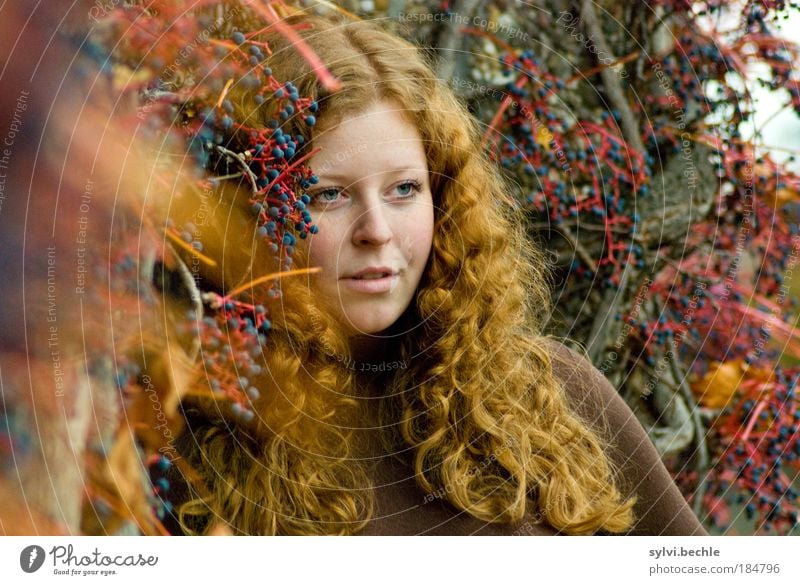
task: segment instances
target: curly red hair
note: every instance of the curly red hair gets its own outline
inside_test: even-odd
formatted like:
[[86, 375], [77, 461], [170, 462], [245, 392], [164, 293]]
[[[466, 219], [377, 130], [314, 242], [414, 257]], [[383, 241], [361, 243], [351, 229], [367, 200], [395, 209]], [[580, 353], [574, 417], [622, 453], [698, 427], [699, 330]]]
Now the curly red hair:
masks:
[[[343, 534], [359, 532], [369, 521], [373, 508], [369, 477], [356, 455], [358, 427], [381, 427], [386, 448], [409, 450], [419, 487], [428, 493], [444, 493], [452, 505], [488, 522], [513, 523], [534, 512], [565, 533], [623, 532], [633, 524], [632, 500], [624, 500], [616, 485], [605, 442], [569, 410], [561, 383], [553, 374], [550, 341], [542, 334], [551, 310], [545, 258], [526, 233], [525, 216], [510, 187], [482, 149], [478, 123], [435, 72], [419, 48], [375, 23], [304, 15], [289, 17], [288, 24], [307, 23], [296, 30], [342, 83], [340, 91], [326, 92], [304, 58], [279, 34], [261, 35], [274, 51], [268, 62], [276, 78], [294, 83], [300, 93], [319, 103], [319, 124], [313, 129], [289, 119], [287, 132], [305, 134], [305, 148], [313, 148], [313, 134], [381, 99], [395, 100], [418, 128], [426, 150], [436, 211], [434, 239], [430, 258], [415, 298], [399, 323], [405, 333], [397, 341], [398, 361], [407, 365], [382, 375], [383, 388], [365, 388], [348, 364], [349, 345], [307, 281], [284, 279], [281, 311], [271, 332], [256, 425], [231, 429], [214, 403], [187, 405], [190, 422], [182, 447], [203, 474], [204, 497], [185, 502], [179, 510], [186, 531], [204, 533], [216, 516], [243, 534]], [[253, 265], [269, 266], [270, 254], [247, 246], [231, 246], [228, 279], [246, 282]], [[239, 114], [251, 125], [271, 119], [270, 105], [256, 106], [251, 92], [233, 92]], [[381, 394], [380, 408], [371, 412], [360, 397]], [[306, 263], [303, 242], [297, 247], [296, 264]], [[246, 19], [237, 25], [256, 30]]]

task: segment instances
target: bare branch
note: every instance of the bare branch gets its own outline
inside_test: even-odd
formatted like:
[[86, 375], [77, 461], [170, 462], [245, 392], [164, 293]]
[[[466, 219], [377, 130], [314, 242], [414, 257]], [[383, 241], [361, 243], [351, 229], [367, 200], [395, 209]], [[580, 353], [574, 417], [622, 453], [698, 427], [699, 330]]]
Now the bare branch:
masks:
[[[640, 127], [629, 106], [621, 87], [619, 75], [612, 69], [605, 66], [600, 72], [607, 95], [615, 108], [619, 111], [623, 134], [629, 146], [638, 152], [644, 154], [645, 149], [640, 137]], [[609, 47], [594, 8], [594, 0], [581, 0], [581, 14], [588, 34], [596, 46], [598, 53], [602, 53], [611, 61], [617, 61], [616, 57]]]
[[[456, 50], [462, 41], [463, 35], [458, 31], [462, 25], [460, 19], [446, 19], [442, 24], [442, 30], [438, 45], [441, 57], [439, 61], [437, 74], [440, 79], [447, 81], [451, 79], [454, 71], [456, 55]], [[481, 1], [479, 0], [455, 0], [452, 4], [451, 12], [471, 19]]]

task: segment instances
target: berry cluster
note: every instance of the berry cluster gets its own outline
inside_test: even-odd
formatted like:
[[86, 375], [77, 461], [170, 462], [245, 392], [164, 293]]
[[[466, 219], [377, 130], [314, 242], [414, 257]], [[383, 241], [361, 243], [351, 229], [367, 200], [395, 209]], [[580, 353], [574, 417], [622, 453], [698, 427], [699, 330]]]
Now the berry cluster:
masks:
[[[263, 351], [271, 325], [265, 305], [251, 304], [207, 293], [216, 297], [210, 302], [211, 306], [218, 307], [213, 316], [206, 316], [199, 322], [192, 323], [193, 333], [202, 340], [204, 376], [211, 394], [222, 402], [227, 402], [234, 418], [246, 423], [255, 419], [252, 403], [260, 398], [260, 392], [248, 379], [261, 374], [261, 367], [257, 362]], [[279, 295], [277, 289], [269, 289], [270, 296]], [[187, 318], [193, 320], [194, 315], [190, 314]]]
[[[791, 325], [798, 306], [789, 289], [800, 251], [800, 230], [791, 215], [800, 195], [800, 178], [742, 138], [741, 125], [752, 122], [755, 104], [745, 85], [735, 81], [748, 78], [755, 63], [766, 72], [758, 82], [771, 89], [787, 88], [791, 107], [800, 112], [797, 72], [798, 47], [775, 36], [770, 25], [792, 2], [747, 2], [741, 14], [741, 25], [735, 33], [718, 31], [706, 16], [726, 9], [723, 2], [705, 2], [705, 8], [687, 2], [661, 1], [672, 9], [673, 45], [669, 52], [630, 59], [589, 68], [568, 80], [550, 73], [547, 60], [529, 49], [507, 50], [502, 62], [504, 75], [513, 79], [501, 88], [499, 108], [490, 104], [486, 137], [492, 155], [523, 187], [535, 226], [570, 235], [572, 251], [562, 287], [574, 292], [589, 280], [594, 291], [616, 290], [624, 266], [652, 270], [635, 312], [614, 315], [623, 324], [629, 362], [617, 364], [625, 373], [640, 367], [652, 373], [667, 354], [687, 376], [707, 422], [697, 433], [706, 434], [713, 466], [708, 472], [685, 471], [678, 477], [688, 495], [707, 485], [702, 501], [713, 524], [727, 526], [731, 505], [746, 501], [746, 513], [760, 520], [760, 531], [791, 531], [798, 514], [791, 485], [797, 475], [797, 411], [793, 388], [796, 370], [774, 367], [786, 353], [800, 358], [800, 342]], [[606, 101], [588, 117], [586, 103], [570, 111], [565, 107], [583, 79], [597, 84], [601, 94], [606, 81], [597, 73], [609, 66], [626, 69], [616, 80], [632, 97], [627, 105], [639, 126], [643, 153], [632, 147], [622, 114]], [[688, 218], [681, 240], [654, 241], [641, 237], [642, 209], [666, 212], [684, 195], [680, 190], [707, 191], [708, 213]], [[665, 179], [672, 159], [683, 162], [686, 179], [682, 185]], [[700, 165], [712, 169], [717, 181], [694, 182]], [[580, 312], [573, 295], [564, 295], [563, 315]], [[695, 194], [678, 213], [695, 215]], [[693, 154], [701, 144], [708, 153], [708, 161]], [[672, 190], [662, 195], [656, 191], [666, 185]], [[755, 376], [766, 369], [770, 376]]]
[[532, 212], [564, 230], [573, 230], [578, 222], [582, 230], [596, 227], [603, 236], [597, 243], [599, 249], [592, 266], [575, 264], [575, 276], [582, 278], [600, 277], [607, 286], [618, 285], [623, 264], [629, 261], [642, 263], [641, 248], [629, 244], [637, 218], [629, 203], [631, 196], [647, 194], [651, 171], [642, 154], [632, 150], [621, 136], [619, 126], [620, 112], [597, 112], [597, 120], [571, 120], [556, 114], [553, 106], [558, 103], [558, 93], [566, 90], [565, 83], [545, 70], [530, 48], [518, 55], [507, 55], [502, 59], [505, 70], [517, 74], [517, 81], [507, 83], [502, 103], [491, 124], [502, 128], [503, 143], [492, 153], [501, 165], [520, 176], [528, 191], [526, 202]]
[[800, 469], [800, 410], [796, 390], [800, 369], [784, 370], [778, 367], [774, 373], [765, 379], [761, 376], [746, 376], [739, 388], [739, 398], [726, 416], [721, 418], [715, 430], [723, 447], [718, 462], [709, 476], [704, 502], [713, 523], [723, 528], [731, 521], [730, 513], [724, 502], [731, 499], [738, 504], [743, 504], [747, 519], [760, 519], [758, 531], [786, 533], [798, 526], [798, 491], [792, 484]]
[[[180, 4], [158, 0], [145, 6], [127, 5], [116, 7], [97, 25], [102, 41], [86, 44], [86, 56], [113, 79], [120, 103], [134, 103], [136, 107], [121, 113], [119, 123], [185, 158], [193, 189], [220, 193], [226, 185], [236, 185], [247, 197], [255, 232], [283, 272], [264, 276], [232, 291], [201, 290], [202, 316], [190, 310], [176, 326], [183, 339], [198, 340], [204, 375], [199, 387], [188, 388], [189, 393], [214, 397], [233, 421], [245, 424], [255, 420], [254, 403], [261, 398], [261, 391], [250, 381], [262, 371], [259, 362], [270, 330], [269, 303], [281, 296], [274, 280], [294, 276], [292, 257], [298, 241], [318, 232], [307, 206], [311, 199], [305, 191], [319, 180], [305, 163], [313, 153], [305, 153], [307, 131], [317, 123], [318, 103], [302, 95], [290, 81], [277, 80], [266, 63], [272, 52], [257, 30], [243, 32], [237, 29], [243, 7], [236, 4], [200, 5], [187, 12]], [[147, 214], [147, 229], [163, 232], [162, 243], [178, 248], [205, 266], [218, 266], [193, 221], [174, 221], [162, 202], [155, 202]], [[155, 516], [161, 521], [170, 510], [168, 473], [171, 463], [168, 457], [155, 453], [152, 446], [142, 445], [154, 487], [150, 498]], [[112, 261], [115, 291], [121, 296], [142, 288], [135, 258], [122, 255]], [[116, 379], [124, 397], [142, 391], [135, 366], [121, 358]], [[263, 30], [287, 28], [273, 19], [274, 12], [254, 4], [248, 8], [265, 19]], [[163, 175], [152, 179], [166, 189], [177, 184], [174, 168], [165, 168]], [[336, 84], [318, 67], [325, 84]], [[242, 111], [243, 102], [259, 112]]]

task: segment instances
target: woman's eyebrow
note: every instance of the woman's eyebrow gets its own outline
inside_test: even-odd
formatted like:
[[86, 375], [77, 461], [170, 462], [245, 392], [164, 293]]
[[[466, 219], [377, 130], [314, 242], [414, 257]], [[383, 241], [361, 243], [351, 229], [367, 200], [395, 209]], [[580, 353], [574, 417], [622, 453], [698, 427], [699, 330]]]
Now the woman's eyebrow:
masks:
[[[408, 166], [391, 169], [383, 171], [378, 174], [387, 175], [385, 174], [394, 175], [410, 172], [422, 172], [427, 173], [429, 169], [416, 165], [418, 166]], [[343, 181], [351, 178], [347, 174], [329, 173], [318, 173], [319, 178], [332, 181]]]

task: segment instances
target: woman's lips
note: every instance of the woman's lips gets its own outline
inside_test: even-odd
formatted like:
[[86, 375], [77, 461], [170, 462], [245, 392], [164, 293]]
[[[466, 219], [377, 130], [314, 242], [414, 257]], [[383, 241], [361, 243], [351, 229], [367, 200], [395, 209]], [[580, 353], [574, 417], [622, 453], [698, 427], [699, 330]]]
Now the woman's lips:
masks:
[[399, 274], [394, 274], [379, 278], [362, 279], [354, 278], [343, 278], [341, 280], [348, 289], [367, 293], [382, 293], [391, 291], [396, 285], [399, 279]]

